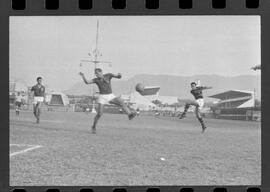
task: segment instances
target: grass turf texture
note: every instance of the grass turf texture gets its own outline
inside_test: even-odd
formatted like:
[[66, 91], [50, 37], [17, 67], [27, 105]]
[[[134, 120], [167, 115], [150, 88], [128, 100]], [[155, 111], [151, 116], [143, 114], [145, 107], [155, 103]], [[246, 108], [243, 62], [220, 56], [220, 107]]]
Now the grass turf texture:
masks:
[[[32, 112], [22, 111], [20, 116], [15, 116], [15, 111], [10, 111], [10, 143], [33, 145], [39, 145], [43, 147], [10, 157], [10, 186], [69, 185], [85, 186], [102, 185], [261, 185], [261, 136], [260, 123], [256, 122], [206, 119], [206, 124], [208, 128], [205, 133], [201, 135], [201, 129], [198, 121], [193, 116], [180, 120], [174, 117], [164, 117], [156, 118], [152, 116], [139, 116], [130, 122], [125, 115], [117, 114], [104, 114], [97, 128], [97, 134], [91, 134], [90, 128], [93, 121], [93, 114], [65, 112], [42, 112], [41, 117], [41, 123], [36, 125]], [[16, 150], [11, 147], [11, 151]]]

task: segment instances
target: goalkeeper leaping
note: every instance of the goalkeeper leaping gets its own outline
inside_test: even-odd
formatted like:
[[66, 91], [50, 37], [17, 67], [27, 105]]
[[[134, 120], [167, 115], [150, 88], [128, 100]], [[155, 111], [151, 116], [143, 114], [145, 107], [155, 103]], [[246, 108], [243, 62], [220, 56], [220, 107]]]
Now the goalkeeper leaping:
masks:
[[191, 101], [186, 103], [185, 106], [184, 111], [179, 118], [180, 119], [184, 119], [182, 118], [186, 117], [186, 113], [189, 107], [192, 105], [196, 107], [195, 113], [197, 118], [199, 121], [202, 127], [202, 134], [206, 129], [208, 127], [206, 127], [200, 112], [204, 104], [204, 101], [202, 91], [206, 89], [210, 89], [213, 87], [200, 86], [196, 86], [198, 85], [194, 82], [192, 82], [191, 85], [191, 91], [190, 91], [193, 96], [194, 96], [195, 100], [196, 101]]

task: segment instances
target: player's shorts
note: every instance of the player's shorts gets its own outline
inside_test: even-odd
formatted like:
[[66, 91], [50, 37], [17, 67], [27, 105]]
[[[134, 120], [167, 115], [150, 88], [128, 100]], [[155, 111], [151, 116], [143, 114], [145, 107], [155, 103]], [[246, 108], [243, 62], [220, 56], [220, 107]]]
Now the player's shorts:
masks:
[[34, 99], [33, 104], [37, 104], [39, 102], [43, 102], [44, 101], [44, 97], [35, 96]]
[[112, 94], [100, 94], [98, 97], [97, 103], [102, 104], [110, 104], [108, 103], [117, 97], [115, 95], [111, 93]]
[[22, 102], [16, 101], [15, 104], [16, 106], [21, 107]]
[[196, 101], [199, 106], [200, 111], [203, 107], [204, 105], [204, 100], [201, 98], [199, 99], [196, 100]]

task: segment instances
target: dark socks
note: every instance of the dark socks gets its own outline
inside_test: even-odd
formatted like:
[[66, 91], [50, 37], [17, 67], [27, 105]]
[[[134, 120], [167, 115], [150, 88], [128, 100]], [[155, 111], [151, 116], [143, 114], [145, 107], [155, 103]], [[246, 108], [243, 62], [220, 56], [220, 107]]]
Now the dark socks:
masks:
[[198, 118], [199, 121], [202, 127], [205, 128], [206, 127], [202, 118]]

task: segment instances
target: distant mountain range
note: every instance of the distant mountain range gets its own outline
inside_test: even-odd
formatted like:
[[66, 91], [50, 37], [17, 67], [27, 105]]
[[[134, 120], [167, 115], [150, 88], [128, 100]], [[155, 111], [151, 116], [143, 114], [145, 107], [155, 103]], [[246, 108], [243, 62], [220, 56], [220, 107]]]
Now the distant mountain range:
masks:
[[[227, 77], [216, 75], [207, 75], [185, 76], [159, 75], [152, 75], [143, 74], [137, 75], [127, 80], [123, 80], [113, 79], [112, 84], [113, 91], [116, 95], [123, 94], [127, 94], [134, 91], [134, 88], [137, 83], [142, 83], [147, 86], [161, 86], [159, 94], [165, 96], [176, 96], [181, 99], [192, 98], [192, 96], [190, 93], [190, 83], [200, 78], [201, 85], [206, 86], [210, 86], [214, 89], [205, 90], [204, 94], [206, 98], [211, 95], [223, 92], [228, 90], [235, 89], [241, 90], [256, 91], [255, 97], [260, 99], [261, 95], [261, 85], [260, 75], [244, 75], [231, 77]], [[63, 92], [72, 95], [88, 95], [92, 94], [92, 86], [87, 85], [82, 82], [78, 82], [69, 89]]]

